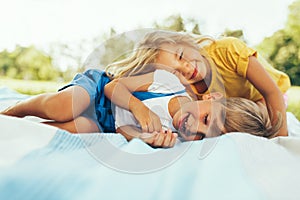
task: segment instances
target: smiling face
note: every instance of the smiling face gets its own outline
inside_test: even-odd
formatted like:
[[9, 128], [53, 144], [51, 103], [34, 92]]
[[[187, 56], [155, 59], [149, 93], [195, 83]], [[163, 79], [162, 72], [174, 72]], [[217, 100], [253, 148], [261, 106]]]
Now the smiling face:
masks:
[[173, 126], [177, 129], [179, 134], [183, 139], [188, 141], [195, 140], [203, 139], [203, 137], [214, 137], [225, 133], [224, 124], [224, 119], [223, 114], [224, 108], [220, 102], [212, 100], [203, 100], [201, 101], [195, 101], [183, 104], [179, 110], [177, 111], [173, 117]]
[[205, 60], [203, 56], [201, 56], [198, 50], [192, 47], [186, 45], [180, 44], [176, 44], [163, 43], [156, 58], [157, 69], [163, 69], [172, 72], [177, 71], [185, 77], [185, 79], [191, 84], [203, 80], [207, 73], [207, 65], [205, 64]]

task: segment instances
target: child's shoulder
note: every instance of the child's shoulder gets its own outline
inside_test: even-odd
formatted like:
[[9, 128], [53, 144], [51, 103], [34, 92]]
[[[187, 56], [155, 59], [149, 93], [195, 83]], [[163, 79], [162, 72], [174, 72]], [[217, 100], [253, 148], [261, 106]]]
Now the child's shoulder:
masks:
[[243, 45], [241, 46], [246, 46], [246, 44], [241, 40], [237, 38], [233, 37], [222, 37], [215, 40], [215, 45], [218, 47], [228, 47], [226, 48], [230, 47], [235, 46], [239, 45], [237, 46]]
[[213, 44], [212, 44], [204, 49], [208, 50], [206, 51], [212, 53], [216, 53], [220, 56], [224, 55], [225, 56], [231, 56], [235, 57], [240, 55], [244, 52], [251, 52], [251, 54], [255, 51], [246, 44], [246, 43], [239, 39], [234, 37], [221, 37], [223, 38], [216, 39]]

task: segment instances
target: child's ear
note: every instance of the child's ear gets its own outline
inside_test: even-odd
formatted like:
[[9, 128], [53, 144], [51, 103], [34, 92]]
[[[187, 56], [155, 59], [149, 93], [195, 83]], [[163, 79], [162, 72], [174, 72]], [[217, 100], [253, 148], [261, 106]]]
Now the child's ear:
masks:
[[203, 100], [208, 100], [213, 99], [211, 100], [216, 100], [220, 99], [224, 97], [222, 93], [218, 92], [212, 92], [214, 93], [206, 94], [202, 96]]

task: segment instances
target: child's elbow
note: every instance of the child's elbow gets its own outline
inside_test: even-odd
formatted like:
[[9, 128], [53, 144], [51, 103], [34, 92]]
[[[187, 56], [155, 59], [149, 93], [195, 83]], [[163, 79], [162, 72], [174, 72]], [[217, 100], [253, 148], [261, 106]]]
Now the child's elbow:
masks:
[[113, 80], [104, 86], [104, 92], [105, 96], [110, 97], [115, 87], [115, 85], [119, 82], [117, 81], [119, 80], [115, 79]]

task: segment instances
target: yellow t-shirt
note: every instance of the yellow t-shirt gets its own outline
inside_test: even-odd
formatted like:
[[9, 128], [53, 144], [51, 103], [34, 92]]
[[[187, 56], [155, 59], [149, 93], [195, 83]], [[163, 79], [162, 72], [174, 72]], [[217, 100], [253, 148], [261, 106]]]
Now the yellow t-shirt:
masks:
[[289, 77], [284, 73], [274, 68], [264, 59], [260, 56], [258, 56], [256, 51], [248, 47], [245, 43], [238, 39], [233, 37], [227, 37], [215, 41], [208, 45], [203, 47], [207, 54], [208, 58], [210, 58], [213, 64], [211, 64], [212, 72], [212, 79], [208, 89], [205, 93], [210, 93], [216, 91], [222, 92], [226, 97], [243, 97], [255, 101], [262, 99], [262, 95], [258, 92], [252, 84], [247, 80], [246, 75], [249, 60], [249, 56], [253, 56], [257, 57], [259, 61], [277, 84], [282, 93], [285, 93], [291, 85]]

